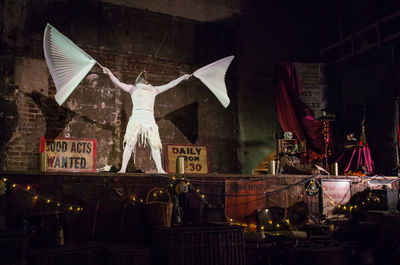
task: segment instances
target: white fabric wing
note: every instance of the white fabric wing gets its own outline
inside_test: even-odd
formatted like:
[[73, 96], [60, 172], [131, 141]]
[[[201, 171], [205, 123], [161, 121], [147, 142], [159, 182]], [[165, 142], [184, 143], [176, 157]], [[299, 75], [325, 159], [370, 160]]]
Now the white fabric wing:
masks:
[[221, 103], [225, 108], [230, 104], [230, 100], [227, 94], [227, 90], [225, 84], [225, 75], [228, 68], [230, 64], [234, 57], [235, 56], [229, 56], [224, 58], [203, 67], [195, 71], [193, 75], [198, 78], [208, 87]]
[[43, 43], [45, 59], [50, 72], [55, 84], [57, 91], [55, 98], [58, 104], [61, 105], [69, 96], [91, 69], [96, 62], [95, 60], [70, 40], [48, 23], [45, 29]]

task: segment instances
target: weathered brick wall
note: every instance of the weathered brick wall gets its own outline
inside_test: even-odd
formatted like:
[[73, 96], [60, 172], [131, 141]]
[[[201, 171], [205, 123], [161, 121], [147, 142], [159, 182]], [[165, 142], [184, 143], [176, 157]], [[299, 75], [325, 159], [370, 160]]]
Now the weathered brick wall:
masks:
[[[154, 85], [161, 85], [173, 80], [183, 74], [192, 72], [203, 65], [233, 53], [235, 32], [229, 27], [217, 25], [206, 25], [190, 20], [139, 10], [98, 3], [70, 3], [62, 1], [51, 1], [45, 5], [40, 1], [32, 1], [24, 5], [16, 6], [7, 1], [6, 8], [2, 11], [5, 16], [3, 21], [8, 27], [2, 37], [3, 56], [1, 62], [1, 74], [3, 78], [1, 89], [1, 100], [15, 109], [8, 119], [11, 126], [3, 125], [1, 158], [2, 170], [39, 170], [38, 156], [40, 136], [53, 137], [96, 138], [98, 142], [97, 167], [120, 162], [122, 154], [122, 144], [125, 127], [131, 114], [132, 104], [129, 95], [116, 88], [98, 66], [94, 67], [61, 107], [53, 100], [56, 90], [45, 63], [42, 48], [42, 34], [47, 21], [54, 25], [100, 63], [113, 71], [123, 82], [133, 83], [139, 71], [146, 69], [149, 73], [149, 80]], [[238, 172], [239, 168], [236, 156], [238, 134], [235, 101], [235, 76], [230, 72], [227, 79], [232, 104], [225, 110], [211, 92], [198, 80], [193, 78], [158, 96], [156, 100], [155, 116], [158, 121], [162, 142], [186, 144], [190, 143], [181, 130], [164, 117], [168, 114], [192, 103], [198, 102], [197, 117], [187, 113], [187, 125], [194, 119], [198, 118], [198, 138], [195, 144], [207, 144], [209, 148], [212, 172]], [[150, 151], [139, 148], [136, 157], [136, 167], [151, 172], [155, 170], [154, 162], [150, 158]], [[19, 24], [7, 17], [18, 10], [22, 12], [25, 23]], [[206, 40], [204, 47], [197, 47], [202, 40]], [[217, 43], [207, 38], [211, 37], [218, 37]], [[6, 13], [9, 8], [14, 12]]]

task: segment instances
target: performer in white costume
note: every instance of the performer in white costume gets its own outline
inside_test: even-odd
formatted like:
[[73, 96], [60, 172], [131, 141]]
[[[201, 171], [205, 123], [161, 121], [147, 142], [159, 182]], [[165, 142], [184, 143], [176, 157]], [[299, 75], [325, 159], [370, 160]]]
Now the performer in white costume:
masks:
[[132, 114], [129, 120], [124, 138], [124, 148], [122, 166], [119, 173], [126, 173], [126, 168], [133, 152], [135, 156], [135, 149], [137, 142], [144, 145], [148, 142], [151, 148], [152, 156], [157, 168], [157, 173], [166, 173], [162, 167], [161, 156], [162, 143], [159, 134], [158, 127], [155, 121], [154, 114], [154, 105], [156, 96], [179, 84], [181, 81], [189, 79], [192, 75], [186, 74], [167, 84], [160, 86], [151, 86], [143, 76], [142, 77], [143, 71], [137, 78], [134, 85], [122, 83], [115, 77], [109, 69], [104, 67], [103, 72], [108, 75], [114, 84], [131, 95], [133, 106]]

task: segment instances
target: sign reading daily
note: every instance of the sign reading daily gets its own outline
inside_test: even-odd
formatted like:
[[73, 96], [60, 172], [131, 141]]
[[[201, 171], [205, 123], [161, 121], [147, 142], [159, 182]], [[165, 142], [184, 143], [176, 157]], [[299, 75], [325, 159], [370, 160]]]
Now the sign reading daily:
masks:
[[97, 141], [96, 139], [82, 139], [64, 138], [46, 139], [41, 136], [40, 151], [41, 153], [45, 153], [46, 165], [46, 171], [53, 171], [76, 172], [96, 172], [96, 163]]
[[172, 173], [176, 173], [176, 161], [177, 157], [184, 157], [185, 165], [184, 169], [185, 173], [209, 173], [208, 155], [208, 151], [207, 146], [197, 145], [188, 145], [170, 144], [166, 144], [167, 154], [167, 162], [166, 168], [167, 172]]

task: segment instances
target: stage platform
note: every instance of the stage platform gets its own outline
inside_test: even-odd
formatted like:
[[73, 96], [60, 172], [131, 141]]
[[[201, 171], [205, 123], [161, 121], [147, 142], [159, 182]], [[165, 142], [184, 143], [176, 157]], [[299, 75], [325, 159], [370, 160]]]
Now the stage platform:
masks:
[[[308, 204], [311, 216], [318, 219], [322, 213], [327, 215], [339, 204], [347, 204], [339, 200], [343, 198], [349, 198], [363, 192], [367, 188], [381, 189], [383, 185], [397, 191], [399, 186], [398, 177], [385, 177], [381, 176], [371, 177], [350, 176], [310, 175], [258, 175], [236, 174], [184, 174], [184, 181], [177, 175], [132, 173], [121, 174], [115, 173], [27, 172], [10, 172], [0, 172], [1, 178], [6, 178], [13, 187], [7, 198], [0, 202], [0, 206], [11, 218], [18, 218], [22, 211], [32, 216], [43, 216], [61, 212], [66, 214], [70, 219], [69, 223], [80, 224], [72, 231], [68, 231], [70, 238], [81, 238], [119, 239], [131, 235], [140, 235], [143, 224], [143, 210], [149, 190], [155, 187], [165, 188], [172, 195], [177, 182], [182, 181], [190, 185], [190, 190], [187, 196], [188, 207], [195, 213], [195, 221], [200, 221], [201, 216], [200, 209], [205, 207], [218, 208], [225, 212], [228, 221], [247, 224], [256, 224], [256, 210], [276, 206], [288, 209], [296, 203], [302, 201]], [[322, 192], [311, 195], [306, 192], [311, 180], [317, 181], [318, 185], [326, 185], [326, 190], [320, 186]], [[149, 200], [154, 199], [150, 193]]]
[[[325, 211], [324, 207], [331, 207], [339, 203], [337, 196], [352, 196], [363, 191], [367, 188], [380, 189], [385, 185], [391, 189], [398, 189], [398, 177], [373, 176], [375, 177], [316, 175], [258, 175], [236, 174], [184, 174], [185, 182], [190, 184], [190, 191], [188, 195], [190, 207], [195, 208], [207, 204], [211, 206], [219, 206], [225, 208], [227, 217], [243, 222], [254, 220], [254, 213], [256, 209], [278, 206], [287, 209], [297, 202], [302, 201], [306, 202], [310, 208], [310, 212], [316, 216]], [[162, 187], [174, 194], [173, 188], [181, 177], [172, 174], [116, 173], [81, 173], [59, 172], [1, 172], [0, 177], [8, 179], [11, 183], [16, 185], [13, 196], [16, 201], [38, 195], [43, 200], [54, 202], [59, 202], [63, 205], [85, 208], [85, 204], [99, 203], [104, 204], [124, 204], [138, 205], [145, 203], [148, 191], [155, 187]], [[313, 196], [306, 192], [310, 184], [310, 180], [318, 180], [317, 185], [322, 191], [321, 182], [329, 189]], [[52, 203], [46, 203], [44, 208], [54, 208]], [[39, 202], [34, 205], [41, 205]]]

